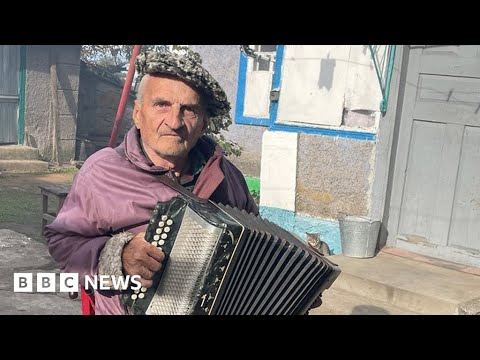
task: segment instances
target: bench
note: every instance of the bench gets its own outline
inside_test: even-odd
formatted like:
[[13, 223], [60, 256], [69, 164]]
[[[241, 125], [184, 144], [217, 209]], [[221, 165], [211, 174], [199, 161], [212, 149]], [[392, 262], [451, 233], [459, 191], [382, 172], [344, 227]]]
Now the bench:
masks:
[[[46, 227], [47, 223], [53, 221], [62, 207], [65, 199], [68, 194], [70, 190], [71, 185], [46, 185], [42, 186], [39, 186], [42, 196], [42, 236], [43, 236], [45, 225]], [[51, 212], [48, 207], [49, 201], [49, 197], [55, 198], [57, 201], [57, 207], [55, 212]]]

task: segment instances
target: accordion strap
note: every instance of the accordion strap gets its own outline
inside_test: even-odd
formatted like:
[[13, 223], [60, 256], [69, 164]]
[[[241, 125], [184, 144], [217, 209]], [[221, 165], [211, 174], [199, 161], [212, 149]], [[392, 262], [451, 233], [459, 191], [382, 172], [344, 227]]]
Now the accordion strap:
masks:
[[[200, 202], [207, 202], [208, 200], [203, 199], [199, 197], [191, 191], [182, 186], [180, 183], [175, 181], [169, 177], [165, 174], [160, 175], [156, 174], [148, 173], [152, 176], [165, 185], [175, 190], [184, 196], [190, 199], [193, 199]], [[174, 176], [176, 175], [171, 175]]]
[[[156, 174], [143, 170], [142, 171], [152, 176], [165, 185], [173, 189], [184, 196], [189, 199], [193, 199], [200, 202], [206, 202], [209, 200], [202, 199], [192, 192], [184, 187], [178, 182], [169, 177], [165, 174]], [[114, 149], [121, 156], [126, 157], [124, 146], [120, 146]], [[175, 177], [175, 176], [172, 172], [172, 176]]]

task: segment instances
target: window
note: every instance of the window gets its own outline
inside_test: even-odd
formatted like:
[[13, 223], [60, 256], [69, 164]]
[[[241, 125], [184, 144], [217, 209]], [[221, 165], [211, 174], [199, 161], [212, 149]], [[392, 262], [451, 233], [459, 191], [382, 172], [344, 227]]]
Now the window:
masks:
[[250, 58], [248, 59], [251, 65], [251, 71], [268, 71], [273, 73], [277, 46], [275, 45], [249, 45], [253, 49], [256, 56], [255, 58]]
[[239, 84], [238, 89], [236, 114], [235, 119], [236, 123], [255, 125], [268, 126], [270, 122], [271, 101], [270, 96], [277, 53], [278, 45], [248, 45], [241, 54], [239, 74]]

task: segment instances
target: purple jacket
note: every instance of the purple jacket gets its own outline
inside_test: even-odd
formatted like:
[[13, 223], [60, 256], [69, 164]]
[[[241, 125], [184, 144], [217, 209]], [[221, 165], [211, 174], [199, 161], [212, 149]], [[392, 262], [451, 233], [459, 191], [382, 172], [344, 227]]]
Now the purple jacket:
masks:
[[[99, 256], [105, 244], [113, 234], [126, 230], [134, 234], [145, 231], [155, 205], [159, 201], [167, 201], [177, 194], [174, 190], [161, 183], [149, 174], [164, 171], [144, 156], [140, 146], [138, 131], [134, 126], [126, 135], [120, 147], [124, 148], [124, 155], [111, 148], [104, 148], [88, 158], [75, 178], [70, 191], [61, 210], [54, 221], [45, 230], [49, 251], [63, 272], [79, 273], [80, 284], [84, 284], [84, 276], [97, 274]], [[201, 172], [195, 185], [193, 192], [200, 197], [227, 204], [258, 214], [258, 209], [249, 192], [242, 173], [226, 159], [221, 148], [207, 137], [201, 137], [196, 145], [208, 160]], [[119, 292], [111, 291], [95, 291], [96, 314], [125, 314], [120, 302]]]

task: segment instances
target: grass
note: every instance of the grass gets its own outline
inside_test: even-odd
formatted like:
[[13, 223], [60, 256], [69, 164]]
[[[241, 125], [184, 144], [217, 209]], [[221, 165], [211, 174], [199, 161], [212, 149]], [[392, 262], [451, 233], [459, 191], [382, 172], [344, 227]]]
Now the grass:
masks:
[[[0, 228], [10, 229], [28, 236], [36, 240], [44, 241], [41, 233], [42, 215], [42, 195], [39, 193], [28, 192], [21, 189], [13, 189], [9, 188], [5, 189], [0, 189]], [[56, 206], [54, 198], [49, 204], [49, 209], [55, 209]]]
[[[40, 242], [45, 242], [41, 232], [42, 220], [42, 196], [39, 187], [41, 185], [70, 184], [78, 170], [74, 167], [62, 167], [51, 171], [40, 173], [13, 173], [0, 175], [0, 229], [9, 229], [26, 235]], [[58, 205], [56, 197], [49, 197], [49, 212], [56, 212]]]
[[41, 212], [41, 194], [35, 194], [19, 190], [7, 189], [2, 189], [0, 192], [0, 223], [10, 223], [27, 224], [32, 222], [32, 218], [36, 217], [41, 218], [40, 214]]

